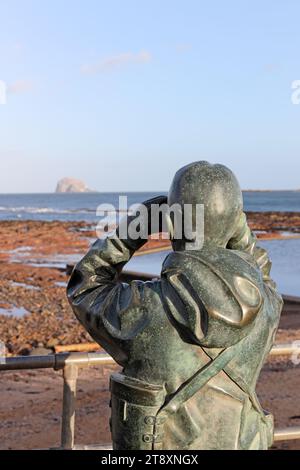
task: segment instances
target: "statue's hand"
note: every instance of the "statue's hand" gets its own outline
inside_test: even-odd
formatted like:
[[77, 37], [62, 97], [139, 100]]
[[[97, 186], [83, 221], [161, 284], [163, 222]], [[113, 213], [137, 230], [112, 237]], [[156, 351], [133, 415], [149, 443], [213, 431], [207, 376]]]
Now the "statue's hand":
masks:
[[[145, 201], [142, 204], [147, 208], [148, 218], [148, 235], [149, 235], [153, 233], [153, 228], [151, 225], [151, 211], [152, 205], [162, 206], [163, 204], [167, 204], [168, 200], [167, 201], [167, 196], [160, 195]], [[162, 219], [160, 216], [159, 221], [159, 226], [158, 233], [161, 233], [162, 229]]]
[[[160, 195], [145, 201], [138, 207], [135, 214], [124, 217], [120, 223], [116, 230], [117, 236], [131, 249], [135, 251], [146, 243], [149, 235], [152, 233], [151, 216], [151, 211], [152, 205], [156, 205], [160, 206], [167, 203], [167, 196]], [[159, 234], [162, 229], [162, 218], [160, 215], [159, 220]]]

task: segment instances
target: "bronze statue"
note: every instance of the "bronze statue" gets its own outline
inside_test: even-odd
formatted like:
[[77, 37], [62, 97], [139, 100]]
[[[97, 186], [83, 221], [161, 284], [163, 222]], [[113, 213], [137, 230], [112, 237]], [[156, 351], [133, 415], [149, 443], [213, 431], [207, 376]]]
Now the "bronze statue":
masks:
[[[123, 367], [122, 373], [112, 375], [110, 384], [111, 396], [111, 430], [114, 449], [175, 450], [222, 449], [266, 449], [273, 444], [273, 418], [262, 409], [255, 392], [257, 378], [273, 343], [282, 307], [282, 300], [270, 275], [271, 263], [265, 250], [257, 246], [255, 237], [248, 227], [243, 209], [242, 193], [234, 174], [223, 165], [212, 165], [206, 162], [198, 162], [185, 166], [176, 173], [168, 195], [168, 205], [179, 204], [183, 212], [186, 204], [204, 204], [204, 242], [200, 250], [186, 250], [188, 241], [183, 237], [172, 240], [173, 252], [167, 256], [163, 264], [160, 279], [149, 282], [134, 281], [129, 284], [119, 283], [119, 274], [134, 252], [145, 243], [144, 239], [120, 239], [118, 228], [115, 236], [97, 240], [86, 255], [75, 267], [67, 289], [68, 297], [76, 316], [95, 340]], [[144, 204], [150, 209], [151, 203], [164, 204], [165, 198], [159, 197]]]

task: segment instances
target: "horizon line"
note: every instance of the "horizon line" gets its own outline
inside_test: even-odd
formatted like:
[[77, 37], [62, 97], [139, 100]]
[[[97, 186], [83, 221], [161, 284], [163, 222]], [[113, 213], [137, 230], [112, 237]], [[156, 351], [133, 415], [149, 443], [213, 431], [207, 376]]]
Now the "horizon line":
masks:
[[[162, 193], [163, 194], [168, 193], [168, 190], [132, 190], [128, 191], [124, 190], [114, 191], [113, 190], [107, 191], [99, 191], [95, 190], [93, 191], [65, 192], [47, 191], [43, 192], [37, 191], [32, 192], [28, 191], [24, 192], [6, 192], [0, 193], [0, 195], [31, 195], [38, 194], [49, 195], [56, 194], [61, 195], [96, 194], [117, 194], [115, 193], [124, 194], [145, 193], [149, 193], [153, 194], [154, 193], [158, 194]], [[242, 189], [242, 192], [300, 192], [300, 188], [280, 189], [252, 189], [246, 188], [248, 189]]]

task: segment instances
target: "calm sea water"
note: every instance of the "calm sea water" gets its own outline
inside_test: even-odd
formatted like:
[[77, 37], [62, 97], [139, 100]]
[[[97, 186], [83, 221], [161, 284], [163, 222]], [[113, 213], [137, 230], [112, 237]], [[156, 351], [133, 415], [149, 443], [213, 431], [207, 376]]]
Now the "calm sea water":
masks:
[[[128, 206], [139, 203], [158, 194], [157, 193], [141, 192], [133, 193], [90, 193], [68, 194], [0, 194], [0, 220], [33, 220], [57, 220], [76, 221], [83, 220], [92, 222], [98, 220], [96, 216], [96, 210], [99, 205], [104, 203], [111, 204], [115, 207], [119, 207], [119, 195], [128, 196]], [[275, 192], [244, 192], [244, 199], [245, 209], [249, 211], [300, 211], [300, 191], [277, 191]]]

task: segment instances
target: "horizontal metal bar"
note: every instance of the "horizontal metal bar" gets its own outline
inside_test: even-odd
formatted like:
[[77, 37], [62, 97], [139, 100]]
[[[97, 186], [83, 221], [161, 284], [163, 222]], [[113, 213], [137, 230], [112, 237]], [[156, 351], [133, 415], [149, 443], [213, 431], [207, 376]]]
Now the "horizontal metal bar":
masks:
[[109, 365], [116, 364], [112, 357], [105, 353], [60, 353], [58, 354], [39, 356], [24, 356], [0, 357], [0, 371], [28, 369], [48, 368], [52, 368], [56, 370], [62, 369], [67, 365], [71, 364], [80, 367], [95, 365]]
[[14, 370], [25, 369], [48, 368], [55, 368], [55, 355], [47, 355], [43, 356], [22, 356], [4, 357], [0, 357], [0, 370]]
[[[116, 364], [114, 360], [111, 356], [106, 353], [64, 353], [62, 354], [56, 354], [57, 361], [63, 368], [65, 365], [72, 364], [76, 365], [79, 367], [91, 366], [96, 365], [111, 365]], [[64, 361], [60, 360], [60, 356], [66, 355], [68, 355], [67, 356]]]
[[269, 356], [285, 356], [295, 354], [295, 353], [300, 355], [300, 341], [296, 342], [296, 340], [294, 343], [282, 344], [275, 345], [270, 352]]
[[276, 430], [275, 429], [274, 438], [274, 442], [290, 440], [295, 440], [300, 439], [300, 426], [296, 426], [294, 427], [280, 428]]
[[[115, 362], [112, 357], [105, 353], [58, 353], [58, 354], [39, 356], [24, 356], [0, 357], [0, 371], [9, 370], [31, 369], [42, 368], [53, 368], [57, 370], [61, 369], [67, 365], [72, 364], [76, 365], [79, 367], [94, 365], [113, 365]], [[275, 345], [271, 351], [269, 356], [282, 356], [291, 355], [297, 352], [300, 356], [300, 346], [296, 343]]]

